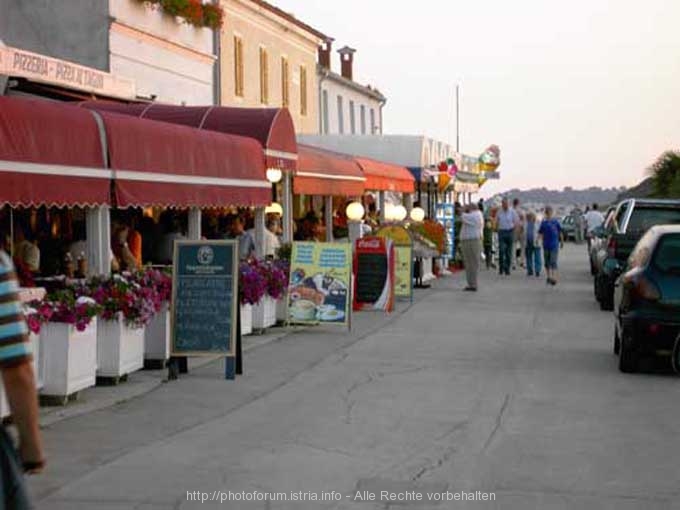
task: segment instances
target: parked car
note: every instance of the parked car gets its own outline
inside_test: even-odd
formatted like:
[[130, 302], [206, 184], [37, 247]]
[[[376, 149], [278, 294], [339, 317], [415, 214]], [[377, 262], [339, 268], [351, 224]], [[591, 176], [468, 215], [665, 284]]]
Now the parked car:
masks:
[[612, 220], [608, 226], [605, 240], [598, 251], [595, 262], [596, 272], [594, 283], [595, 296], [599, 303], [602, 310], [612, 310], [614, 306], [614, 284], [621, 273], [634, 247], [648, 229], [656, 225], [671, 224], [680, 224], [680, 200], [644, 199], [629, 199], [621, 202], [617, 207]]
[[615, 327], [614, 352], [619, 355], [619, 369], [623, 372], [635, 372], [640, 358], [659, 355], [672, 356], [677, 343], [680, 342], [680, 225], [652, 227], [640, 240], [629, 258], [625, 272], [616, 282], [615, 291]]
[[616, 208], [610, 206], [604, 215], [605, 219], [602, 225], [594, 229], [588, 243], [589, 259], [591, 275], [595, 276], [598, 272], [599, 268], [597, 265], [597, 254], [602, 248], [603, 243], [606, 243], [607, 234], [610, 223], [613, 221]]
[[571, 240], [576, 241], [576, 232], [575, 217], [571, 215], [568, 215], [561, 218], [560, 222], [562, 229], [562, 234], [565, 241]]

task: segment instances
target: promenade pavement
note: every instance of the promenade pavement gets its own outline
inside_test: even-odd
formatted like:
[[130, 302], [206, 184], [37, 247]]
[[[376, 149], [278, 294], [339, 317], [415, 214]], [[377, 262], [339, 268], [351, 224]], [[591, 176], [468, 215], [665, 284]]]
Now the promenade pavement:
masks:
[[[245, 357], [246, 375], [233, 382], [223, 381], [221, 361], [196, 369], [188, 376], [118, 405], [56, 422], [44, 429], [50, 461], [48, 472], [30, 481], [40, 510], [279, 509], [494, 508], [505, 509], [600, 509], [677, 508], [680, 480], [675, 452], [680, 444], [680, 412], [674, 404], [680, 392], [680, 380], [667, 373], [628, 375], [618, 373], [612, 349], [612, 319], [595, 306], [584, 246], [568, 245], [562, 254], [563, 283], [554, 288], [518, 272], [507, 278], [483, 270], [479, 293], [464, 293], [462, 275], [445, 278], [388, 318], [380, 314], [357, 314], [353, 334], [307, 329], [250, 350]], [[228, 493], [297, 493], [299, 498], [336, 490], [341, 500], [328, 502], [290, 501], [229, 502], [195, 501], [195, 496], [220, 497]], [[427, 495], [493, 493], [495, 501], [433, 502]], [[386, 501], [381, 491], [396, 495], [422, 495], [424, 501]], [[357, 491], [367, 499], [376, 494], [376, 501], [358, 501]]]

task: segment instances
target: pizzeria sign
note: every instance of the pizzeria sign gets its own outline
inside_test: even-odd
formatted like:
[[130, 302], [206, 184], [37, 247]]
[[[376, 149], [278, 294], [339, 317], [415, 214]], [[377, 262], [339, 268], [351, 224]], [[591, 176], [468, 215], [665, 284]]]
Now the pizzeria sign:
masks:
[[75, 89], [106, 96], [132, 99], [136, 98], [136, 89], [134, 80], [118, 77], [109, 73], [61, 60], [27, 51], [5, 46], [0, 46], [0, 75], [25, 78], [33, 81]]

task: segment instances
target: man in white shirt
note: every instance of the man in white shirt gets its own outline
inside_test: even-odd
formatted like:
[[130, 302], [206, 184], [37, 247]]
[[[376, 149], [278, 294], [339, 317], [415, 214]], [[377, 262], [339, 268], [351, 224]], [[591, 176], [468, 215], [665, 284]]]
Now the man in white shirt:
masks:
[[585, 217], [587, 236], [588, 245], [588, 249], [590, 250], [590, 246], [593, 235], [593, 231], [604, 224], [605, 219], [602, 213], [598, 209], [598, 204], [594, 203], [590, 211], [586, 213]]
[[499, 245], [499, 274], [510, 275], [510, 271], [512, 260], [512, 253], [514, 249], [515, 230], [520, 227], [520, 221], [519, 216], [515, 210], [509, 207], [508, 198], [502, 199], [502, 206], [497, 215], [497, 225]]
[[467, 286], [464, 290], [473, 292], [477, 291], [478, 283], [478, 276], [481, 258], [482, 244], [482, 237], [484, 221], [483, 215], [477, 206], [473, 205], [467, 205], [464, 212], [461, 216], [462, 225], [460, 234], [461, 250], [464, 264], [466, 272]]

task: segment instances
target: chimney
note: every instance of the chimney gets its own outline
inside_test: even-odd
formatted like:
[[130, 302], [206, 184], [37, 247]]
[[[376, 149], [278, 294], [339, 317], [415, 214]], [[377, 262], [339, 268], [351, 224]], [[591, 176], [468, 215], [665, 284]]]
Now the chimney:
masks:
[[356, 50], [347, 46], [346, 46], [338, 50], [341, 58], [341, 75], [345, 78], [349, 80], [353, 80], [353, 56]]
[[326, 70], [330, 70], [331, 66], [331, 57], [332, 45], [333, 39], [328, 38], [318, 47], [318, 62], [321, 67]]

